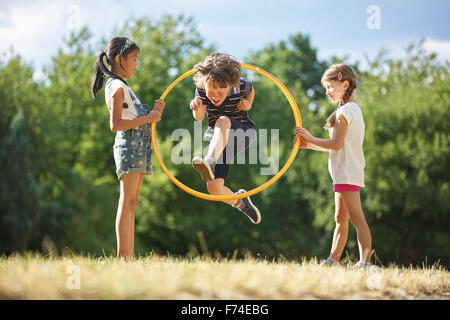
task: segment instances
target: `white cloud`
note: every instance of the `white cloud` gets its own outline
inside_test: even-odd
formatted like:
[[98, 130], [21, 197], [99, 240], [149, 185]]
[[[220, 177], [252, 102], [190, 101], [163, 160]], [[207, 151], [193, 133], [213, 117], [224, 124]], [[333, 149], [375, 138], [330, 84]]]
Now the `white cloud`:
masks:
[[423, 48], [427, 51], [431, 53], [432, 52], [437, 53], [438, 57], [445, 60], [450, 60], [450, 40], [440, 40], [426, 39], [424, 43], [423, 44]]
[[[88, 25], [96, 40], [110, 33], [115, 26], [120, 25], [125, 21], [127, 14], [121, 2], [93, 2], [89, 0], [66, 0], [62, 1], [46, 0], [32, 0], [24, 1], [18, 0], [4, 2], [0, 8], [0, 54], [7, 59], [10, 57], [9, 51], [12, 47], [14, 53], [18, 54], [28, 62], [32, 62], [35, 67], [35, 71], [41, 76], [42, 72], [40, 70], [42, 66], [49, 63], [51, 59], [63, 45], [63, 39], [68, 38], [71, 32]], [[119, 18], [123, 15], [123, 20]], [[111, 17], [111, 19], [104, 18]]]
[[29, 59], [37, 58], [41, 59], [48, 54], [53, 45], [57, 48], [60, 37], [63, 31], [65, 18], [65, 6], [63, 2], [55, 2], [38, 2], [18, 3], [13, 6], [3, 8], [0, 17], [2, 21], [0, 25], [0, 37], [2, 40], [0, 43], [0, 52], [8, 51], [12, 47], [15, 52]]

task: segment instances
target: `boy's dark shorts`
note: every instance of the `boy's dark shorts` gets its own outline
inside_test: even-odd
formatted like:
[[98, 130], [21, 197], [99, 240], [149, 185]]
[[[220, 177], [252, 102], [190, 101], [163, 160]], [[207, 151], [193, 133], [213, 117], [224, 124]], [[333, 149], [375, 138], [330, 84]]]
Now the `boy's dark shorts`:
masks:
[[[231, 122], [231, 126], [230, 130], [227, 144], [223, 152], [217, 161], [214, 170], [214, 174], [215, 178], [221, 178], [226, 179], [231, 163], [236, 163], [235, 158], [238, 154], [247, 149], [256, 137], [256, 132], [255, 125], [251, 122], [242, 122], [238, 119], [228, 118]], [[213, 130], [213, 128], [209, 128], [208, 131]]]

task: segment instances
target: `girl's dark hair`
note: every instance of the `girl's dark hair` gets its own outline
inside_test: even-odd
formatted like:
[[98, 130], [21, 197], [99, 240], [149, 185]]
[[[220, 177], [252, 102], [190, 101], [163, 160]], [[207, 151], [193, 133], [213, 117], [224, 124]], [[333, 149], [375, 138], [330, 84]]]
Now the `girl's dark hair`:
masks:
[[119, 55], [119, 65], [123, 68], [121, 62], [121, 58], [126, 56], [135, 49], [139, 51], [139, 47], [132, 41], [125, 37], [114, 37], [108, 44], [105, 49], [97, 58], [95, 64], [95, 68], [94, 75], [92, 80], [91, 91], [93, 97], [95, 98], [98, 92], [103, 87], [106, 77], [118, 79], [122, 81], [126, 84], [124, 80], [115, 74], [110, 71], [103, 62], [103, 58], [106, 57], [106, 61], [111, 67], [114, 62], [116, 57]]
[[[330, 80], [339, 81], [348, 81], [349, 85], [345, 92], [343, 97], [339, 104], [341, 106], [348, 102], [352, 96], [353, 92], [357, 87], [357, 82], [356, 75], [353, 69], [349, 65], [343, 64], [334, 64], [327, 69], [324, 73], [321, 80], [322, 86], [324, 81], [332, 81]], [[330, 129], [334, 128], [336, 121], [336, 115], [337, 111], [335, 110], [327, 119], [324, 129], [330, 131]]]

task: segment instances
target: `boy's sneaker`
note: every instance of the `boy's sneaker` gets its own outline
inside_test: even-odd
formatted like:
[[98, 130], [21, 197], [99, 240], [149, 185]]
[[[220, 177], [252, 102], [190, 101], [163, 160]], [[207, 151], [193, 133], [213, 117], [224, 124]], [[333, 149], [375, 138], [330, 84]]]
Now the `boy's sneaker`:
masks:
[[334, 266], [339, 264], [340, 263], [334, 260], [335, 259], [327, 258], [326, 260], [322, 261], [322, 263], [318, 266], [322, 267], [329, 266]]
[[382, 269], [379, 266], [371, 264], [372, 263], [363, 262], [359, 261], [359, 262], [355, 264], [355, 267], [360, 269], [364, 269], [370, 271], [379, 271]]
[[[232, 207], [235, 207], [245, 214], [254, 224], [259, 224], [261, 220], [261, 215], [257, 207], [253, 205], [253, 204], [250, 199], [250, 197], [244, 197], [246, 198], [239, 199], [237, 203]], [[235, 194], [239, 194], [244, 193], [247, 191], [243, 189], [239, 189]]]
[[213, 172], [215, 164], [213, 157], [205, 157], [205, 159], [199, 156], [195, 156], [192, 160], [192, 164], [195, 170], [197, 170], [200, 174], [203, 180], [209, 181], [214, 180], [214, 174]]

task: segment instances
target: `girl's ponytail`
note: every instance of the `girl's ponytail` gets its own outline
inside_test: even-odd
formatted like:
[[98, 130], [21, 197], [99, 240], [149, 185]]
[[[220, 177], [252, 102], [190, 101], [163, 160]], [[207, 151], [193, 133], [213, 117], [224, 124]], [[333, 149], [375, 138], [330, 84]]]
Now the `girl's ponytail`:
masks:
[[[97, 58], [95, 64], [95, 68], [94, 75], [92, 80], [91, 89], [92, 96], [95, 98], [98, 92], [103, 87], [106, 77], [122, 80], [126, 84], [127, 84], [124, 80], [113, 73], [108, 69], [104, 63], [103, 58], [106, 57], [108, 65], [112, 66], [116, 56], [120, 55], [120, 59], [125, 56], [129, 53], [134, 50], [138, 50], [139, 52], [139, 47], [132, 41], [124, 37], [114, 37], [109, 43], [106, 48]], [[119, 65], [123, 68], [121, 64]]]
[[95, 63], [95, 67], [94, 76], [92, 80], [91, 91], [93, 97], [95, 98], [98, 92], [103, 86], [107, 73], [110, 73], [108, 69], [106, 67], [103, 62], [103, 57], [107, 55], [103, 51], [97, 58]]
[[332, 114], [327, 118], [326, 123], [323, 128], [324, 129], [331, 133], [331, 130], [335, 127], [336, 123], [336, 116], [337, 110], [334, 110]]
[[349, 86], [346, 91], [343, 97], [341, 103], [340, 101], [340, 106], [344, 105], [345, 104], [349, 101], [353, 93], [353, 92], [356, 88], [356, 79], [355, 81], [351, 80], [353, 81], [349, 81]]

